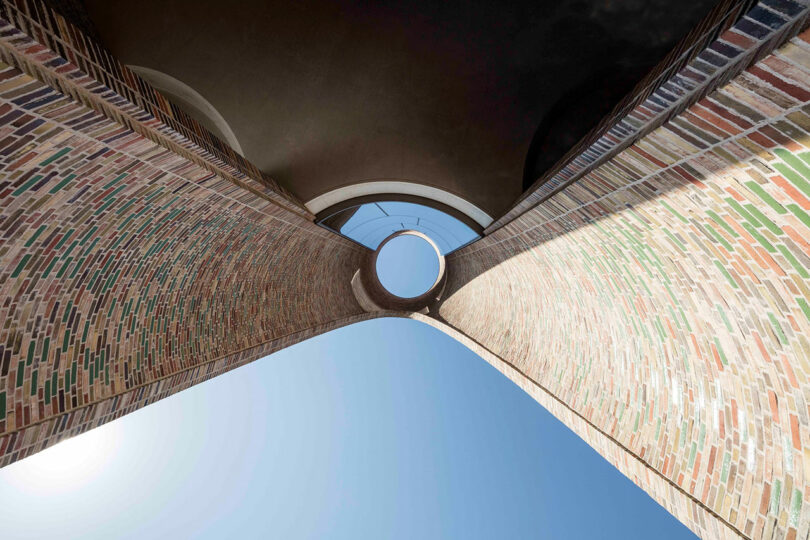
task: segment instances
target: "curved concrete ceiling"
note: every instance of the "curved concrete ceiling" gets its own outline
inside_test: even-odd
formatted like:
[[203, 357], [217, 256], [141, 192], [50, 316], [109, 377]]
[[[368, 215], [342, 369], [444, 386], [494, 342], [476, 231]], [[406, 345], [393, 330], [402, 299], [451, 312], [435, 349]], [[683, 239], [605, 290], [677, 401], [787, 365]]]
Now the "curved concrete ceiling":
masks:
[[[84, 0], [102, 42], [123, 62], [156, 70], [186, 83], [219, 111], [249, 159], [304, 201], [371, 178], [406, 178], [460, 197], [489, 216], [499, 217], [522, 192], [525, 171], [534, 176], [539, 163], [555, 162], [555, 155], [527, 155], [533, 136], [549, 111], [555, 109], [554, 133], [574, 138], [600, 120], [602, 108], [553, 107], [574, 91], [586, 101], [595, 78], [610, 87], [599, 99], [609, 104], [630, 89], [634, 80], [655, 64], [708, 10], [714, 1], [634, 0], [577, 0], [497, 2], [358, 2], [346, 0], [305, 0], [294, 2], [244, 0], [235, 3], [218, 0]], [[632, 77], [600, 78], [604, 70], [632, 73]], [[560, 150], [542, 141], [536, 148]]]

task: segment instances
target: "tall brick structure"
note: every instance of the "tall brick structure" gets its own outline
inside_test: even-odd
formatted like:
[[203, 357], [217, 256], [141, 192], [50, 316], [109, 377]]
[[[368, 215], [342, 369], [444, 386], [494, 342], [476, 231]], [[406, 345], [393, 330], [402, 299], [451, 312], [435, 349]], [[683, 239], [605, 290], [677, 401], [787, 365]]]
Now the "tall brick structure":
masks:
[[725, 2], [609, 116], [487, 230], [486, 237], [447, 257], [447, 287], [427, 316], [400, 312], [364, 312], [352, 291], [351, 279], [372, 253], [317, 226], [300, 202], [159, 95], [74, 27], [35, 1], [0, 3], [0, 404], [0, 466], [297, 341], [372, 316], [410, 316], [437, 327], [469, 346], [524, 389], [696, 533], [707, 538], [807, 538], [810, 533], [810, 104], [810, 43], [806, 3], [797, 1]]

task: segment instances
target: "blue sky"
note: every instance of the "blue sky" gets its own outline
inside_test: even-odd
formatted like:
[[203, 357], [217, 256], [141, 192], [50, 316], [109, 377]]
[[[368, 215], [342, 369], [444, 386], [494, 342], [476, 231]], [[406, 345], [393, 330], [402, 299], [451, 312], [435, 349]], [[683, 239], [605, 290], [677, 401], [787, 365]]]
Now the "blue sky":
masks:
[[386, 243], [380, 251], [376, 263], [376, 270], [381, 283], [389, 292], [403, 298], [412, 298], [426, 293], [435, 282], [439, 271], [439, 261], [435, 250], [428, 242], [421, 238], [413, 235], [404, 235], [395, 238]]
[[374, 250], [378, 247], [379, 243], [395, 231], [406, 229], [416, 230], [425, 234], [432, 238], [439, 248], [440, 252], [445, 255], [478, 237], [474, 231], [457, 219], [441, 211], [425, 206], [413, 203], [389, 201], [363, 204], [341, 228], [340, 232]]
[[468, 349], [427, 325], [406, 319], [380, 319], [343, 328], [292, 347], [173, 396], [102, 427], [0, 470], [0, 535], [4, 540], [30, 538], [271, 538], [294, 539], [572, 538], [659, 539], [694, 538], [683, 526], [524, 393]]

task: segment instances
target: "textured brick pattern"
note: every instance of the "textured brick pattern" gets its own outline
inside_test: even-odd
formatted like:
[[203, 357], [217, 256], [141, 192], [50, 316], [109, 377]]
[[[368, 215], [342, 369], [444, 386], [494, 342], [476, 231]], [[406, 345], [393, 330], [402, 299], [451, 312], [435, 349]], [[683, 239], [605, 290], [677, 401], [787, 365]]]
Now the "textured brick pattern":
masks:
[[[92, 86], [86, 77], [53, 79], [39, 62], [62, 67], [68, 64], [53, 61], [53, 53], [4, 25], [0, 67], [0, 321], [0, 467], [45, 447], [63, 437], [83, 431], [298, 340], [332, 328], [362, 312], [351, 294], [350, 279], [369, 252], [320, 228], [268, 198], [212, 172], [208, 164], [163, 146], [164, 139], [180, 140], [169, 127], [145, 116], [142, 124], [117, 114], [112, 106], [97, 110], [98, 100], [121, 104], [116, 94], [99, 91], [92, 102], [81, 91]], [[37, 74], [58, 88], [48, 85], [23, 70]], [[160, 132], [158, 140], [143, 135]]]
[[[416, 314], [409, 314], [410, 318], [430, 325], [444, 332], [469, 348], [515, 383], [528, 394], [559, 419], [616, 467], [660, 501], [666, 501], [665, 507], [676, 516], [683, 520], [695, 530], [700, 530], [704, 538], [740, 538], [739, 534], [729, 528], [704, 507], [684, 496], [682, 491], [644, 461], [628, 455], [627, 449], [606, 433], [595, 426], [584, 417], [536, 381], [527, 376], [513, 365], [494, 354], [488, 349], [456, 329], [432, 318]], [[395, 313], [386, 316], [397, 316]]]
[[717, 87], [728, 81], [755, 60], [768, 53], [788, 37], [794, 36], [807, 18], [807, 0], [764, 0], [758, 3], [747, 0], [723, 0], [713, 11], [664, 61], [587, 136], [554, 167], [534, 184], [505, 215], [498, 219], [485, 230], [489, 234], [580, 178], [628, 147], [651, 131], [679, 114]]
[[[518, 384], [702, 537], [807, 538], [810, 533], [810, 111], [810, 36], [793, 37], [803, 23], [804, 8], [792, 0], [764, 0], [750, 10], [715, 20], [719, 38], [678, 66], [677, 76], [572, 161], [564, 175], [529, 195], [494, 233], [448, 258], [448, 285], [436, 321], [411, 314], [461, 340]], [[0, 466], [297, 341], [352, 322], [395, 313], [362, 314], [349, 282], [369, 252], [312, 224], [298, 203], [61, 19], [30, 0], [0, 1], [0, 325]]]
[[439, 316], [534, 382], [526, 385], [553, 412], [694, 531], [704, 537], [808, 538], [810, 527], [810, 215], [810, 32], [791, 41], [577, 182], [494, 233], [448, 258], [449, 282]]
[[167, 100], [136, 74], [119, 62], [102, 47], [86, 36], [57, 13], [36, 0], [0, 0], [0, 35], [7, 47], [2, 51], [5, 61], [24, 67], [24, 71], [78, 99], [86, 105], [194, 163], [254, 193], [307, 218], [313, 217], [292, 195], [193, 119]]

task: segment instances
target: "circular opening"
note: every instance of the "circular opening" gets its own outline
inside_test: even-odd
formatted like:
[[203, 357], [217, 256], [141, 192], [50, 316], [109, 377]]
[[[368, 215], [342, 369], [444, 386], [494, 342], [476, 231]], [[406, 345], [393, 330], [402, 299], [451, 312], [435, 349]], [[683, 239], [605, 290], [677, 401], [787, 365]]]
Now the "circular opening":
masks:
[[437, 253], [433, 246], [422, 238], [409, 234], [405, 234], [396, 237], [384, 244], [377, 255], [376, 270], [379, 281], [387, 291], [396, 296], [403, 298], [412, 298], [417, 297], [429, 291], [436, 281], [439, 273], [439, 261]]

